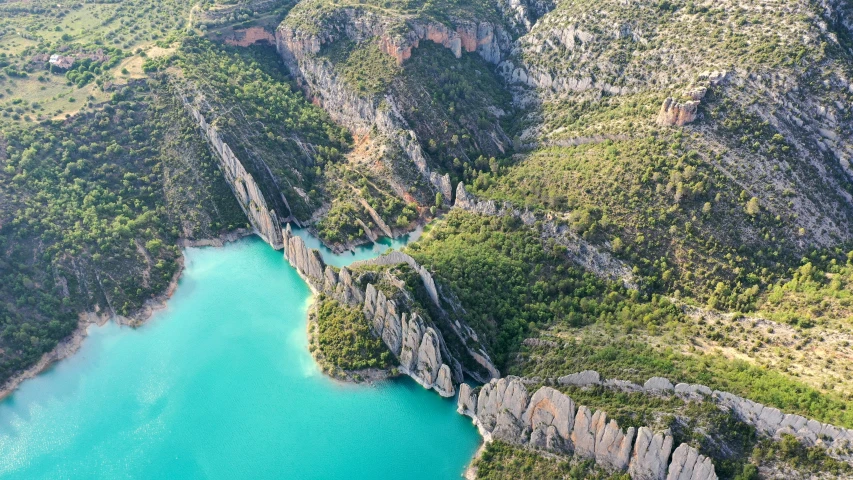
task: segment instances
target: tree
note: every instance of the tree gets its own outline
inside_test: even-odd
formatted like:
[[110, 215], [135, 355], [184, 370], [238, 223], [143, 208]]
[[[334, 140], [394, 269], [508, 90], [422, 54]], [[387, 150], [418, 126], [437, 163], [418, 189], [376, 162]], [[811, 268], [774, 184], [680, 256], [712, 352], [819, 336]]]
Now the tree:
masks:
[[435, 198], [435, 206], [440, 209], [443, 205], [443, 195], [441, 192], [437, 192]]
[[747, 203], [745, 209], [747, 214], [751, 216], [757, 215], [760, 211], [760, 206], [759, 201], [756, 197], [752, 197]]

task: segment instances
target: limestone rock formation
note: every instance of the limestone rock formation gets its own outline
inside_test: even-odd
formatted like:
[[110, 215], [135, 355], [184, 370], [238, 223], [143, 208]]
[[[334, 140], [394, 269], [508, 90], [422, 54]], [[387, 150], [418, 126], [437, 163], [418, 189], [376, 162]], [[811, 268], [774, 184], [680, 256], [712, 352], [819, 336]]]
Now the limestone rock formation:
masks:
[[475, 390], [471, 388], [471, 386], [466, 383], [462, 383], [459, 387], [459, 394], [457, 402], [457, 412], [464, 415], [474, 418], [476, 418], [477, 402], [477, 394]]
[[432, 328], [428, 328], [425, 332], [419, 347], [415, 372], [425, 383], [431, 386], [437, 377], [441, 362], [441, 356], [438, 343], [438, 339], [435, 332]]
[[493, 380], [476, 390], [465, 384], [460, 385], [457, 411], [473, 418], [486, 441], [499, 440], [514, 444], [561, 454], [571, 453], [586, 458], [594, 459], [598, 465], [616, 471], [628, 471], [634, 480], [706, 480], [717, 479], [712, 462], [687, 445], [682, 445], [670, 459], [673, 443], [672, 435], [662, 433], [654, 433], [648, 427], [621, 429], [615, 420], [609, 419], [604, 411], [593, 411], [585, 406], [576, 407], [572, 399], [551, 387], [543, 386], [530, 396], [521, 378], [511, 376], [497, 380]]
[[[571, 434], [571, 438], [575, 450], [575, 454], [587, 458], [593, 458], [595, 454], [595, 435], [596, 433], [593, 419], [594, 415], [590, 409], [585, 406], [579, 407], [576, 415], [574, 428]], [[595, 420], [599, 419], [597, 416]]]
[[596, 434], [595, 458], [597, 463], [618, 470], [625, 470], [629, 465], [630, 457], [633, 445], [635, 431], [635, 427], [630, 427], [625, 431], [621, 430], [615, 420], [611, 420], [605, 424], [606, 415], [602, 412]]
[[454, 395], [456, 391], [452, 379], [452, 375], [450, 369], [447, 364], [442, 364], [440, 368], [433, 388], [443, 397], [450, 397]]
[[534, 393], [522, 420], [532, 429], [530, 443], [533, 447], [556, 451], [572, 451], [570, 435], [574, 427], [575, 415], [575, 405], [572, 399], [561, 392], [549, 387], [542, 387]]
[[301, 237], [293, 235], [289, 224], [285, 229], [282, 236], [286, 243], [284, 246], [284, 256], [299, 273], [316, 289], [321, 290], [325, 282], [325, 265], [318, 250], [308, 249]]
[[664, 480], [666, 476], [670, 455], [672, 451], [673, 437], [660, 433], [655, 434], [647, 427], [640, 427], [637, 432], [637, 436], [628, 470], [633, 480]]
[[492, 381], [481, 388], [477, 402], [477, 416], [479, 421], [488, 432], [493, 431], [498, 421], [498, 414], [502, 411], [507, 411], [517, 419], [521, 419], [523, 414], [526, 410], [528, 402], [528, 397], [526, 388], [519, 378], [511, 376]]
[[401, 367], [407, 371], [413, 371], [416, 365], [418, 349], [420, 347], [424, 332], [423, 322], [417, 314], [414, 314], [405, 325], [403, 337], [403, 341], [399, 359]]
[[686, 444], [682, 443], [673, 453], [666, 480], [715, 480], [718, 478], [715, 472], [714, 467], [710, 459], [698, 453], [696, 449]]
[[669, 392], [674, 391], [674, 387], [672, 383], [667, 379], [662, 377], [652, 377], [646, 381], [643, 387], [646, 391]]
[[698, 100], [690, 100], [682, 102], [678, 102], [673, 97], [668, 97], [662, 105], [659, 113], [657, 119], [658, 124], [665, 126], [682, 126], [695, 120], [698, 112], [698, 107], [700, 103]]
[[205, 137], [216, 153], [228, 184], [231, 188], [250, 223], [259, 235], [276, 250], [283, 248], [282, 233], [279, 218], [275, 211], [268, 207], [263, 194], [251, 174], [246, 171], [243, 165], [230, 148], [222, 139], [216, 127], [209, 124], [201, 113], [187, 98], [182, 96], [183, 103], [203, 132]]
[[563, 385], [584, 386], [598, 385], [602, 382], [598, 372], [589, 370], [576, 373], [557, 378], [559, 383]]

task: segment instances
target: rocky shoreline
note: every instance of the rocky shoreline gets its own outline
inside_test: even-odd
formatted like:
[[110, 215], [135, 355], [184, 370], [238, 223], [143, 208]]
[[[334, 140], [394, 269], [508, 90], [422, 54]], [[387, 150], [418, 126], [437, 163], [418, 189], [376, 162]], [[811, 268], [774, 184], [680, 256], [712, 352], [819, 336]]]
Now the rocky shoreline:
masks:
[[[164, 308], [168, 300], [174, 293], [177, 287], [184, 268], [184, 255], [178, 258], [178, 268], [165, 291], [159, 295], [147, 300], [142, 307], [128, 316], [112, 315], [105, 312], [81, 312], [79, 316], [78, 325], [70, 335], [61, 341], [50, 351], [42, 355], [38, 362], [6, 380], [0, 387], [0, 401], [12, 394], [25, 380], [33, 378], [46, 370], [57, 362], [69, 357], [78, 351], [88, 334], [88, 328], [93, 325], [103, 326], [111, 319], [119, 325], [134, 327], [140, 326], [153, 316], [155, 312]], [[220, 247], [255, 233], [247, 229], [238, 229], [210, 239], [179, 239], [177, 245], [182, 248], [211, 246]]]

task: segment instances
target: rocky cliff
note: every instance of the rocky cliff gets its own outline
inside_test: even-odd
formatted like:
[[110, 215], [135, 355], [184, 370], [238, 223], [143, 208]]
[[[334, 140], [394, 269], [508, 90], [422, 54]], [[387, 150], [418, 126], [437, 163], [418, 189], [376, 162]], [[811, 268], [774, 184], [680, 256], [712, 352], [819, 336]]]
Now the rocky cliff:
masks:
[[486, 441], [497, 440], [560, 454], [572, 454], [595, 460], [598, 465], [617, 471], [628, 471], [633, 479], [654, 480], [709, 480], [717, 478], [713, 464], [690, 445], [682, 444], [672, 452], [673, 438], [665, 433], [655, 433], [645, 427], [623, 429], [603, 411], [593, 411], [584, 406], [577, 406], [571, 398], [551, 387], [542, 387], [531, 395], [519, 377], [507, 377], [492, 381], [477, 390], [465, 384], [461, 384], [458, 401], [458, 411], [472, 418]]
[[188, 98], [182, 96], [181, 98], [185, 106], [195, 120], [210, 145], [216, 154], [225, 177], [234, 194], [252, 226], [261, 238], [277, 250], [283, 248], [282, 232], [277, 213], [269, 207], [260, 189], [251, 174], [249, 174], [227, 144], [223, 142], [216, 128], [208, 123], [195, 105], [190, 102]]
[[629, 393], [641, 393], [660, 396], [674, 396], [685, 400], [712, 402], [722, 409], [731, 411], [743, 422], [756, 428], [757, 432], [766, 437], [778, 439], [784, 434], [791, 434], [807, 446], [819, 445], [826, 448], [829, 455], [842, 461], [853, 462], [850, 448], [853, 444], [853, 430], [824, 423], [795, 414], [786, 414], [776, 408], [770, 407], [730, 393], [712, 389], [704, 385], [680, 383], [675, 384], [663, 377], [651, 377], [642, 385], [619, 379], [603, 379], [597, 371], [587, 370], [551, 379], [546, 379], [545, 383], [584, 388], [591, 387], [601, 387]]
[[[375, 42], [381, 51], [395, 58], [398, 64], [405, 62], [422, 41], [430, 41], [446, 47], [458, 58], [465, 52], [475, 52], [488, 62], [494, 64], [498, 63], [511, 44], [511, 38], [500, 22], [471, 19], [455, 18], [449, 23], [399, 12], [377, 11], [369, 8], [349, 7], [335, 8], [331, 11], [321, 10], [315, 18], [305, 19], [310, 6], [301, 6], [294, 9], [276, 31], [276, 46], [285, 63], [311, 97], [332, 115], [334, 120], [347, 126], [358, 135], [364, 135], [372, 131], [387, 139], [402, 151], [433, 190], [441, 193], [449, 202], [453, 193], [449, 176], [436, 173], [415, 132], [402, 113], [405, 106], [390, 92], [380, 93], [359, 92], [341, 78], [331, 63], [320, 55], [323, 48], [339, 41]], [[501, 150], [509, 138], [501, 138], [495, 141]], [[507, 137], [501, 131], [496, 137]]]
[[309, 95], [329, 113], [333, 120], [346, 126], [357, 135], [367, 135], [375, 127], [380, 135], [386, 138], [403, 152], [424, 179], [437, 191], [450, 198], [449, 179], [432, 172], [428, 165], [425, 153], [419, 144], [413, 131], [398, 110], [392, 97], [379, 98], [367, 95], [363, 96], [354, 91], [339, 77], [331, 64], [315, 56], [321, 45], [319, 37], [303, 38], [298, 32], [288, 29], [283, 24], [276, 32], [276, 46], [287, 67], [293, 72]]
[[[472, 372], [465, 368], [456, 357], [476, 355], [483, 368], [497, 376], [497, 371], [482, 348], [452, 352], [443, 334], [458, 335], [462, 332], [469, 333], [471, 328], [443, 332], [433, 321], [407, 305], [412, 301], [403, 284], [392, 278], [389, 283], [398, 284], [399, 297], [406, 302], [400, 303], [373, 284], [377, 279], [371, 274], [355, 275], [351, 269], [344, 267], [339, 270], [325, 264], [319, 252], [308, 248], [302, 239], [293, 234], [289, 225], [283, 230], [284, 256], [315, 291], [328, 295], [343, 303], [353, 306], [361, 304], [365, 316], [371, 324], [373, 333], [381, 339], [398, 360], [400, 370], [428, 389], [433, 389], [445, 398], [456, 394], [455, 384], [462, 382], [464, 373], [472, 373], [479, 378], [483, 377], [477, 372]], [[351, 267], [357, 271], [360, 265], [387, 265], [408, 264], [420, 277], [429, 296], [440, 310], [441, 304], [435, 284], [430, 273], [407, 255], [396, 251], [372, 260], [355, 264]], [[461, 341], [453, 343], [468, 349], [477, 342], [463, 336]]]

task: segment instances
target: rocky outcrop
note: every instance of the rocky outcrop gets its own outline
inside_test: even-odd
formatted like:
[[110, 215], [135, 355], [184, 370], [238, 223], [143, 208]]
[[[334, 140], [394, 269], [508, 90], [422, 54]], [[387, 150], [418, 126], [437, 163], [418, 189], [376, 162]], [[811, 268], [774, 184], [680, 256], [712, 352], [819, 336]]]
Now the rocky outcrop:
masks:
[[479, 380], [486, 381], [500, 376], [499, 372], [494, 365], [488, 354], [480, 344], [475, 332], [467, 325], [458, 320], [450, 319], [448, 314], [444, 310], [436, 284], [430, 272], [409, 255], [398, 251], [392, 251], [387, 254], [368, 260], [357, 262], [352, 265], [353, 268], [369, 265], [389, 265], [406, 264], [414, 271], [418, 273], [424, 288], [440, 316], [445, 317], [443, 323], [449, 331], [445, 334], [456, 336], [460, 340], [459, 344], [464, 348], [465, 352], [471, 359], [482, 367], [489, 374], [486, 378], [474, 372], [467, 372], [473, 377]]
[[182, 96], [183, 103], [193, 117], [216, 154], [227, 182], [252, 226], [261, 238], [277, 250], [283, 248], [282, 232], [278, 216], [274, 210], [268, 207], [265, 199], [261, 191], [251, 174], [246, 171], [243, 165], [230, 148], [222, 139], [216, 127], [209, 124], [201, 113], [187, 98]]
[[572, 399], [549, 387], [542, 387], [534, 393], [530, 400], [528, 407], [523, 418], [525, 424], [529, 425], [531, 430], [530, 443], [531, 447], [554, 451], [563, 451], [568, 452], [572, 450], [570, 435], [573, 430], [575, 421], [575, 405]]
[[[756, 428], [759, 434], [778, 439], [784, 434], [791, 434], [807, 446], [820, 445], [826, 447], [829, 455], [840, 460], [853, 463], [853, 455], [850, 450], [853, 445], [853, 430], [819, 422], [796, 414], [787, 414], [774, 407], [769, 407], [733, 394], [712, 389], [704, 385], [680, 383], [673, 385], [671, 381], [662, 377], [652, 377], [641, 386], [629, 381], [616, 379], [603, 379], [597, 371], [587, 370], [553, 379], [545, 379], [548, 383], [585, 388], [590, 387], [604, 387], [626, 392], [646, 393], [652, 395], [674, 395], [688, 401], [712, 401], [721, 408], [731, 411], [743, 422]], [[663, 445], [666, 440], [662, 438], [655, 441], [657, 445]], [[638, 442], [644, 433], [638, 432]]]
[[449, 397], [455, 394], [452, 371], [449, 366], [442, 361], [442, 350], [447, 351], [440, 334], [431, 326], [426, 326], [424, 320], [416, 313], [398, 313], [397, 305], [393, 300], [389, 300], [381, 290], [377, 290], [372, 284], [367, 284], [363, 309], [367, 318], [372, 321], [373, 330], [382, 340], [399, 361], [400, 369], [426, 388], [433, 388], [442, 396]]
[[657, 124], [664, 126], [682, 126], [695, 120], [697, 115], [698, 109], [700, 102], [697, 100], [690, 100], [679, 102], [669, 96], [662, 105], [657, 118]]
[[[365, 317], [370, 323], [373, 333], [382, 340], [399, 362], [400, 370], [411, 377], [426, 388], [435, 389], [440, 395], [448, 397], [456, 394], [455, 384], [462, 381], [464, 372], [479, 378], [479, 372], [465, 371], [457, 359], [460, 355], [468, 355], [496, 377], [498, 373], [484, 350], [473, 348], [478, 344], [477, 340], [461, 335], [471, 328], [456, 322], [447, 334], [460, 335], [457, 350], [462, 347], [466, 350], [451, 352], [442, 335], [442, 331], [431, 321], [414, 312], [409, 312], [372, 283], [376, 279], [372, 273], [361, 273], [358, 282], [353, 276], [353, 270], [345, 267], [338, 269], [325, 264], [319, 251], [308, 248], [304, 241], [288, 225], [282, 232], [285, 257], [315, 292], [327, 295], [342, 303], [352, 306], [360, 305]], [[421, 276], [425, 288], [439, 311], [443, 311], [432, 275], [411, 257], [400, 252], [393, 251], [370, 261], [353, 263], [352, 268], [367, 265], [392, 265], [406, 263]], [[408, 294], [400, 283], [400, 297], [406, 305]], [[400, 281], [392, 276], [388, 280], [393, 285]]]
[[697, 115], [699, 105], [707, 92], [709, 88], [721, 84], [727, 76], [727, 72], [712, 71], [700, 74], [696, 83], [685, 91], [683, 96], [690, 99], [688, 100], [678, 101], [671, 97], [667, 98], [662, 105], [657, 118], [658, 125], [667, 126], [682, 126], [695, 120]]
[[[368, 282], [363, 292], [355, 283], [351, 269], [344, 267], [339, 270], [325, 264], [319, 251], [308, 248], [304, 241], [293, 233], [289, 225], [282, 232], [285, 257], [313, 289], [348, 305], [362, 305], [362, 311], [372, 327], [373, 333], [382, 340], [399, 362], [401, 371], [411, 377], [426, 388], [434, 389], [441, 395], [447, 398], [456, 394], [454, 380], [461, 381], [462, 371], [451, 355], [440, 333], [416, 313], [402, 312], [395, 301], [388, 298], [383, 291]], [[434, 286], [429, 275], [430, 284]]]
[[628, 471], [632, 479], [639, 480], [664, 480], [667, 472], [667, 467], [673, 444], [672, 436], [661, 433], [656, 434], [647, 427], [640, 427], [637, 432], [637, 438], [631, 458]]
[[581, 386], [599, 385], [601, 382], [601, 378], [598, 372], [590, 370], [586, 370], [578, 373], [571, 374], [558, 378], [558, 383], [562, 385]]
[[648, 427], [621, 429], [616, 421], [608, 418], [604, 411], [593, 411], [585, 406], [577, 406], [570, 397], [550, 387], [542, 387], [530, 396], [522, 379], [511, 376], [491, 381], [477, 390], [462, 384], [456, 410], [472, 418], [486, 441], [499, 440], [513, 444], [560, 454], [573, 454], [581, 457], [594, 459], [597, 464], [611, 470], [629, 472], [633, 478], [644, 480], [662, 480], [666, 478], [700, 480], [717, 479], [711, 462], [688, 445], [682, 444], [669, 462], [673, 444], [672, 436], [664, 433], [654, 433]]
[[419, 275], [426, 290], [431, 299], [436, 306], [441, 307], [441, 305], [436, 288], [435, 283], [430, 272], [425, 268], [417, 263], [410, 255], [397, 251], [391, 251], [389, 253], [373, 259], [353, 263], [353, 268], [364, 265], [393, 265], [405, 263], [409, 265]]
[[686, 444], [681, 444], [673, 453], [666, 480], [716, 480], [717, 476], [715, 472], [714, 467], [710, 459], [698, 453], [696, 449]]

